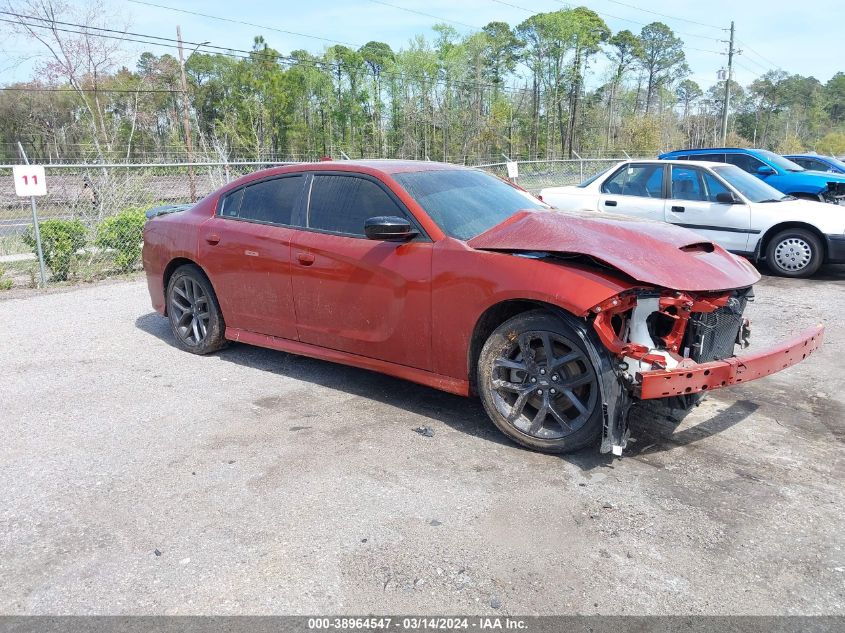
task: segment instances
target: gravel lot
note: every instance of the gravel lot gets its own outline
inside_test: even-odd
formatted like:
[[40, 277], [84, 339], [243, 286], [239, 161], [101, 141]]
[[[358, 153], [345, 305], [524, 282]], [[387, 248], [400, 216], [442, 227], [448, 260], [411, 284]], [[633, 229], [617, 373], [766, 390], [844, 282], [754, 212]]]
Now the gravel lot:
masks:
[[[560, 458], [533, 453], [506, 442], [486, 418], [479, 403], [372, 373], [239, 344], [211, 357], [195, 357], [173, 348], [166, 320], [151, 311], [144, 281], [139, 279], [54, 292], [7, 294], [0, 302], [0, 422], [4, 439], [0, 443], [0, 614], [469, 613], [532, 614], [845, 614], [844, 451], [845, 425], [845, 266], [804, 282], [764, 277], [750, 310], [756, 347], [820, 321], [827, 323], [826, 344], [810, 361], [770, 378], [714, 394], [675, 428], [644, 410], [635, 418], [633, 447], [618, 461], [591, 450]], [[431, 439], [411, 430], [421, 424], [435, 429]]]

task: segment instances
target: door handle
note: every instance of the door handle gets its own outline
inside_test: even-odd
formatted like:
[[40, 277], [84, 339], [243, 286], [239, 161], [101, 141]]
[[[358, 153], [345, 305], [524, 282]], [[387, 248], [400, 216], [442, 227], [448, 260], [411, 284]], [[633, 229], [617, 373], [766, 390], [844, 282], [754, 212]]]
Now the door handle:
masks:
[[607, 206], [617, 206], [617, 202], [614, 200], [607, 200], [603, 203]]
[[305, 266], [309, 266], [313, 264], [315, 260], [314, 254], [300, 252], [302, 253], [297, 253], [297, 259], [300, 264]]
[[220, 242], [220, 238], [219, 235], [215, 234], [210, 234], [205, 237], [206, 242], [211, 245], [216, 245]]
[[672, 212], [681, 213], [685, 212], [685, 207], [683, 206], [671, 206], [671, 210]]

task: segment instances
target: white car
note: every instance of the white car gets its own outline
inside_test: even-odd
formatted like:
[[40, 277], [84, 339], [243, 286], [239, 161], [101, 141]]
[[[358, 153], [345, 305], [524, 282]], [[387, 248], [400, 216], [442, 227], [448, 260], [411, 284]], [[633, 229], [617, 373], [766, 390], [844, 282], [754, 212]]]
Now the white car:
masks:
[[544, 188], [539, 195], [544, 202], [562, 210], [603, 212], [663, 221], [688, 228], [734, 253], [746, 256], [753, 261], [765, 260], [774, 273], [789, 277], [802, 277], [813, 275], [823, 263], [845, 263], [845, 207], [795, 198], [785, 195], [734, 165], [688, 160], [633, 160], [621, 162], [576, 186]]

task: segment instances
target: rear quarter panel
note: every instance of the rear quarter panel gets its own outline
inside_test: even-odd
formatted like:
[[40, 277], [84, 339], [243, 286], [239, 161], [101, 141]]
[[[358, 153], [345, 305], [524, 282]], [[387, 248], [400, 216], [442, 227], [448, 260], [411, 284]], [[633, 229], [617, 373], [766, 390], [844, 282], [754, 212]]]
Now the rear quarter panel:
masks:
[[197, 240], [200, 225], [208, 219], [213, 211], [213, 204], [216, 199], [206, 198], [191, 209], [186, 211], [155, 217], [147, 221], [144, 228], [142, 259], [153, 308], [160, 313], [165, 314], [164, 275], [170, 262], [178, 258], [184, 258], [195, 262], [202, 267], [201, 262], [197, 262]]

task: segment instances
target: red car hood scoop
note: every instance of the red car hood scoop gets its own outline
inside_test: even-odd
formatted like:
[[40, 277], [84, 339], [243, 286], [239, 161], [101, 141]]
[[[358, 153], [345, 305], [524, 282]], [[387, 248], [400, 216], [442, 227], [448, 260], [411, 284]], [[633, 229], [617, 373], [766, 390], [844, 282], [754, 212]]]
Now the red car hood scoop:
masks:
[[642, 283], [676, 290], [697, 291], [718, 291], [750, 286], [760, 279], [760, 275], [749, 262], [728, 252], [691, 231], [664, 223], [605, 214], [534, 211], [520, 211], [509, 219], [468, 241], [470, 247], [482, 250], [513, 251], [541, 251], [588, 256], [615, 268]]

